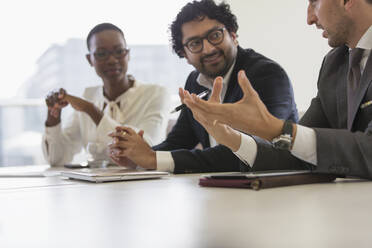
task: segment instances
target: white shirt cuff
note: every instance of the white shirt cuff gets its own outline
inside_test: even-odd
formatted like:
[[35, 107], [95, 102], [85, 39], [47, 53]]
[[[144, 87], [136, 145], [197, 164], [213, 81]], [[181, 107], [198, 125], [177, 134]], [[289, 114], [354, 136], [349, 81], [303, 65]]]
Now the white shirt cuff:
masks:
[[157, 170], [157, 171], [172, 172], [174, 171], [174, 161], [170, 151], [156, 151]]
[[315, 132], [312, 128], [304, 127], [306, 126], [297, 125], [297, 131], [296, 136], [291, 152], [292, 154], [300, 159], [305, 161], [314, 165], [317, 165], [316, 141], [316, 136]]
[[54, 137], [56, 138], [60, 136], [62, 132], [61, 123], [58, 124], [54, 126], [50, 127], [45, 126], [45, 137], [46, 139], [50, 138], [54, 138]]
[[243, 133], [241, 133], [241, 143], [239, 149], [235, 152], [234, 153], [237, 157], [247, 165], [251, 167], [254, 163], [257, 155], [257, 145], [253, 138], [250, 136]]

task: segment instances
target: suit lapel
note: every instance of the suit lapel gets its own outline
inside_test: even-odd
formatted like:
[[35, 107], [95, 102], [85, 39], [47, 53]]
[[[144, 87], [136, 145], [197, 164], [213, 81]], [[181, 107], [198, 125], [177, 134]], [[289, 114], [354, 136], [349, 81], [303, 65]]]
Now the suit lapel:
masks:
[[372, 52], [371, 52], [367, 61], [364, 71], [362, 75], [360, 84], [357, 97], [355, 99], [355, 103], [352, 110], [352, 117], [348, 122], [348, 129], [351, 130], [352, 128], [353, 123], [362, 101], [368, 88], [372, 81]]

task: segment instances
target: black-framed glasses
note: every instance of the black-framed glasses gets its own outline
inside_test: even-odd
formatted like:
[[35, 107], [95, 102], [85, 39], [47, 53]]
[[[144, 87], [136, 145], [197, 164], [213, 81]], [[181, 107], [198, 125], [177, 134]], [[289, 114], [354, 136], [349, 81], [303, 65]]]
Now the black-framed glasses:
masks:
[[198, 53], [202, 51], [203, 49], [203, 40], [206, 39], [210, 44], [215, 45], [219, 45], [224, 39], [224, 33], [225, 27], [222, 28], [214, 29], [210, 31], [205, 35], [201, 37], [194, 38], [186, 42], [183, 46], [187, 47], [188, 50], [193, 53]]
[[93, 53], [93, 54], [96, 60], [102, 61], [106, 60], [112, 55], [117, 59], [121, 59], [125, 57], [129, 52], [130, 50], [126, 48], [118, 48], [112, 51], [102, 50], [100, 50]]

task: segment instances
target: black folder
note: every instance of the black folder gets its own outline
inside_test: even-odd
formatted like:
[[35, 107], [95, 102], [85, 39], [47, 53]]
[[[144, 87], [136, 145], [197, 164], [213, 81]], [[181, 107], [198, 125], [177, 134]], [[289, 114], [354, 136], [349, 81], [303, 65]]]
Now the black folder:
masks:
[[212, 187], [221, 187], [244, 188], [250, 188], [256, 190], [275, 187], [295, 185], [317, 183], [332, 182], [338, 177], [332, 174], [325, 174], [315, 173], [311, 171], [267, 171], [263, 172], [243, 173], [216, 174], [202, 177], [199, 181], [199, 186]]

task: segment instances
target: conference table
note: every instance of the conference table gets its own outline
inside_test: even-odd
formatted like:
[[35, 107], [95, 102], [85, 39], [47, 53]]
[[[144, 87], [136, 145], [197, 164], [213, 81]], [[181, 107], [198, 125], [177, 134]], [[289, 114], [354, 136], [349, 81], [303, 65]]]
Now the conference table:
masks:
[[62, 178], [57, 175], [52, 175], [45, 177], [0, 177], [0, 248], [34, 247], [42, 248], [77, 247], [196, 247], [200, 248], [227, 247], [372, 247], [372, 182], [361, 180], [339, 179], [335, 182], [264, 189], [257, 191], [246, 189], [199, 187], [198, 182], [201, 174], [184, 174], [158, 179], [102, 183], [92, 183]]

